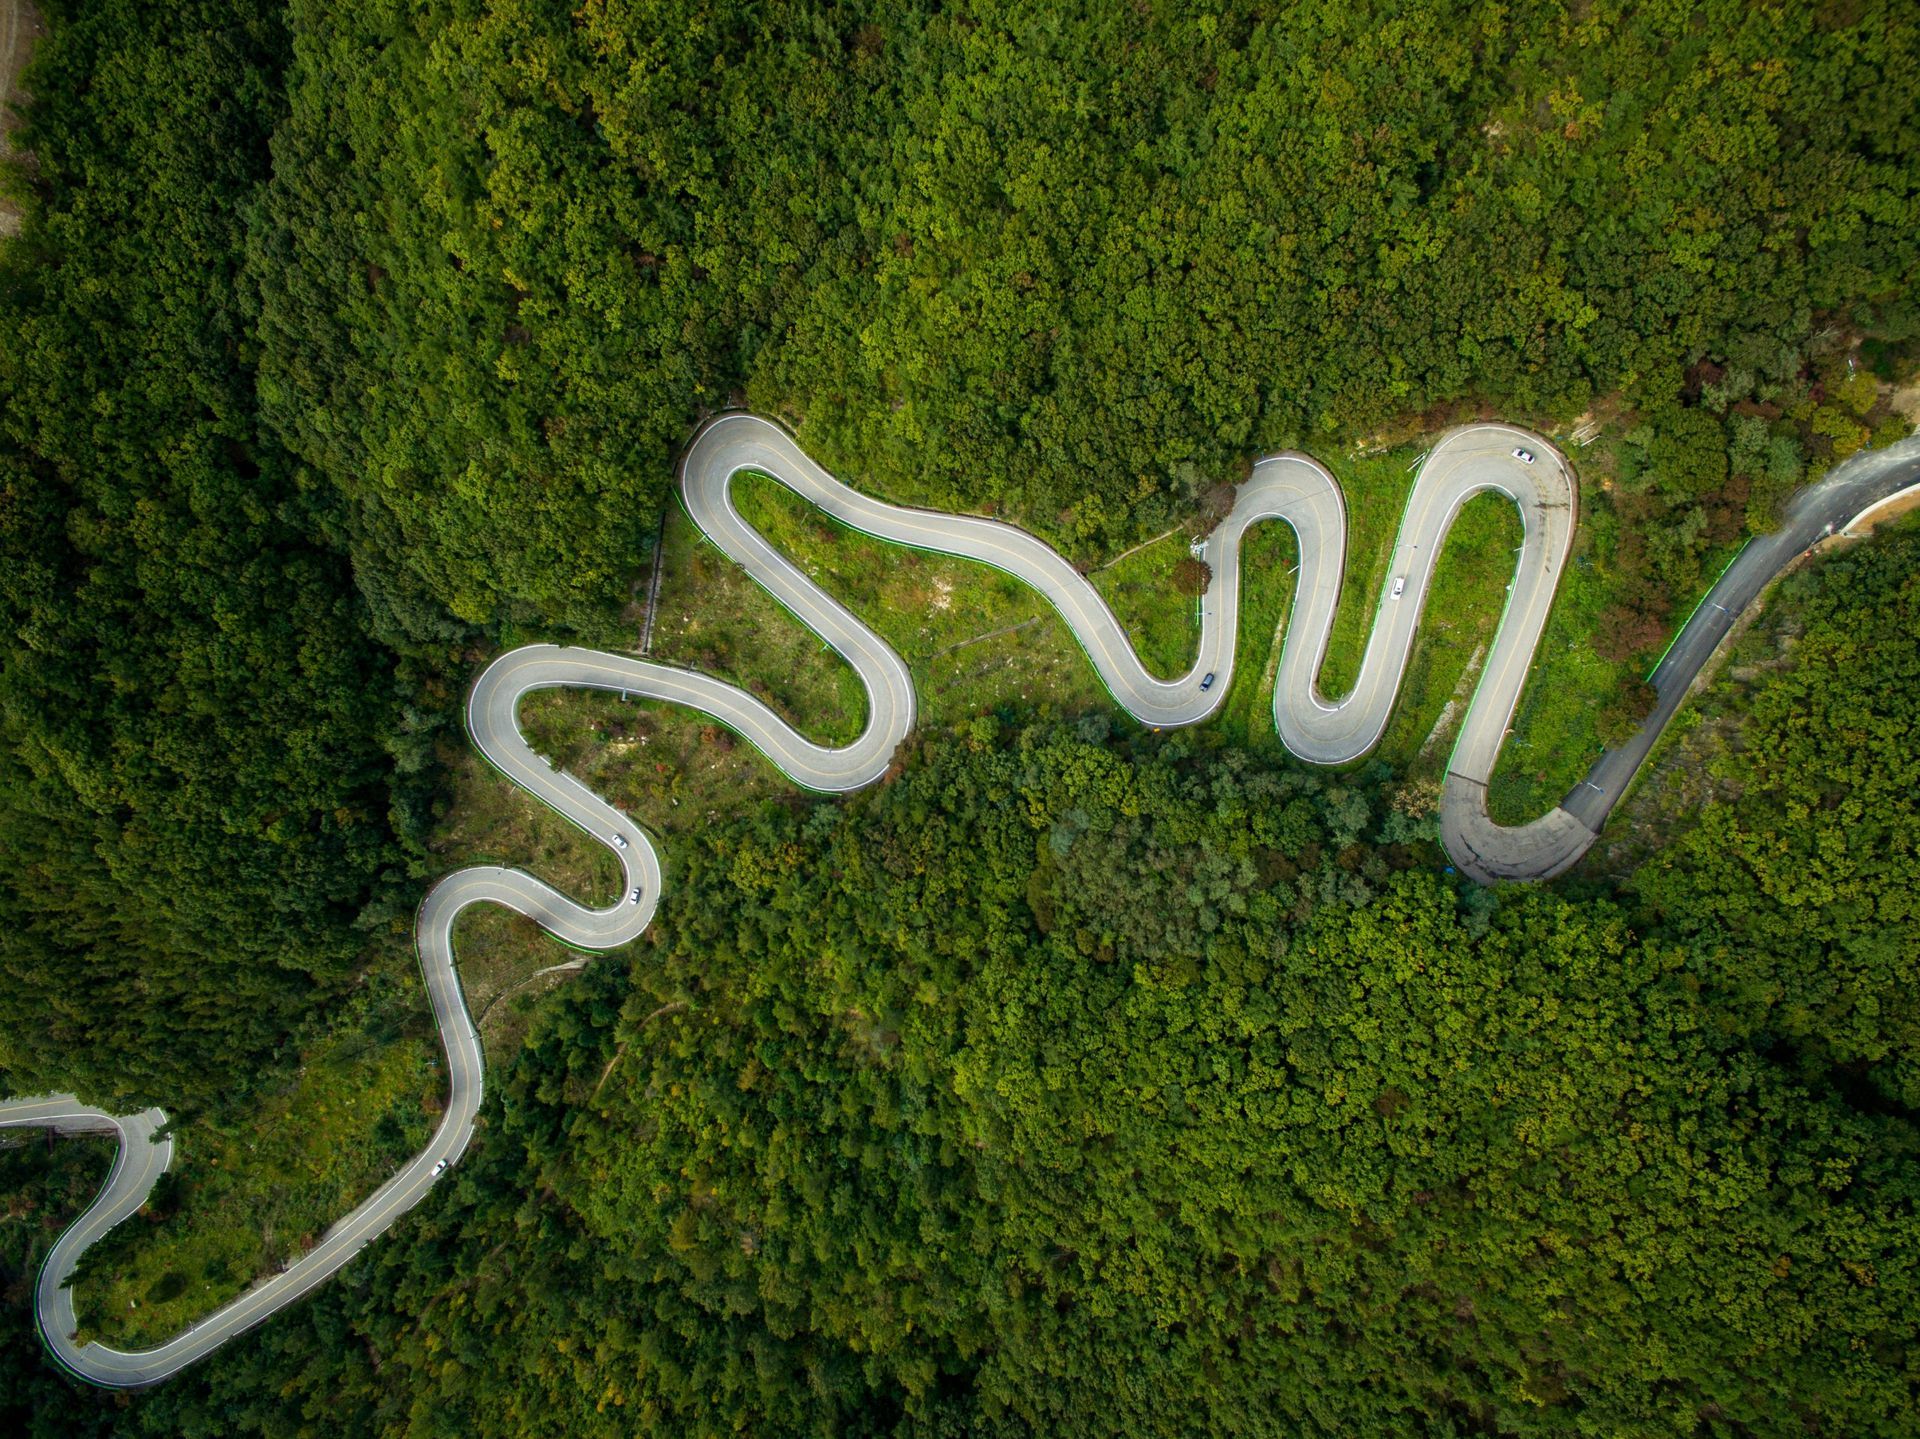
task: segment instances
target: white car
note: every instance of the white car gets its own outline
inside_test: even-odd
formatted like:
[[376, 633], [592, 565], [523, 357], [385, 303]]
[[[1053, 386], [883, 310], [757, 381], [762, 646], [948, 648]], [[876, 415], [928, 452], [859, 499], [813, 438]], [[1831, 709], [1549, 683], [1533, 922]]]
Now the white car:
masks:
[[629, 843], [626, 837], [616, 832], [611, 838], [613, 844], [618, 848], [623, 850], [629, 848]]
[[442, 1159], [435, 1164], [431, 1172], [432, 1177], [437, 1177], [448, 1168], [450, 1161], [446, 1159]]
[[1403, 595], [1406, 581], [1404, 576], [1394, 578], [1390, 598], [1397, 599]]
[[641, 902], [642, 892], [639, 887], [632, 889], [629, 895], [629, 903], [637, 905]]
[[1524, 463], [1531, 464], [1535, 463], [1535, 455], [1530, 451], [1523, 448], [1517, 448], [1512, 451], [1513, 456]]

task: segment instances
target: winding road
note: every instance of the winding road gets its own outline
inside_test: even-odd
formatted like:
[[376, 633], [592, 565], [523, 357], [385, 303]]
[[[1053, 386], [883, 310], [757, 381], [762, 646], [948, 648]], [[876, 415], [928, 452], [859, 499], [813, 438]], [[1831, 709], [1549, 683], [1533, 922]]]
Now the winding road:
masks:
[[1312, 764], [1339, 764], [1365, 755], [1384, 733], [1411, 650], [1435, 563], [1454, 518], [1473, 495], [1496, 490], [1516, 503], [1525, 530], [1498, 630], [1449, 763], [1442, 799], [1442, 842], [1461, 870], [1478, 880], [1549, 878], [1579, 859], [1735, 617], [1802, 549], [1920, 478], [1920, 440], [1856, 459], [1795, 498], [1782, 530], [1746, 547], [1682, 631], [1652, 678], [1660, 707], [1631, 743], [1602, 757], [1590, 776], [1550, 814], [1526, 826], [1496, 827], [1486, 813], [1486, 788], [1549, 612], [1576, 521], [1576, 484], [1561, 455], [1541, 437], [1501, 424], [1474, 425], [1449, 432], [1425, 457], [1407, 506], [1356, 684], [1346, 697], [1330, 701], [1316, 686], [1345, 569], [1346, 516], [1340, 488], [1323, 466], [1297, 453], [1262, 459], [1204, 548], [1213, 578], [1202, 599], [1199, 656], [1186, 676], [1163, 681], [1146, 672], [1105, 600], [1070, 563], [1033, 536], [1001, 522], [890, 505], [849, 488], [824, 471], [773, 421], [732, 413], [705, 424], [684, 455], [679, 484], [689, 514], [704, 533], [855, 667], [869, 696], [867, 727], [850, 745], [830, 749], [808, 740], [752, 695], [701, 673], [610, 653], [543, 644], [504, 653], [475, 681], [466, 718], [475, 745], [502, 774], [612, 849], [624, 869], [621, 895], [608, 909], [589, 909], [522, 871], [484, 865], [460, 871], [434, 885], [417, 914], [416, 945], [448, 1063], [449, 1103], [429, 1145], [293, 1263], [158, 1347], [133, 1353], [79, 1340], [69, 1282], [81, 1251], [138, 1208], [172, 1157], [161, 1110], [117, 1118], [65, 1096], [0, 1102], [0, 1125], [116, 1133], [121, 1147], [106, 1187], [50, 1250], [36, 1285], [36, 1320], [49, 1351], [72, 1374], [103, 1387], [136, 1388], [164, 1380], [320, 1284], [411, 1208], [464, 1152], [482, 1101], [484, 1058], [455, 971], [451, 932], [458, 913], [474, 903], [506, 905], [573, 947], [605, 951], [636, 939], [653, 919], [663, 883], [659, 857], [644, 830], [530, 748], [517, 726], [520, 701], [538, 688], [587, 688], [653, 698], [697, 709], [751, 741], [794, 783], [824, 793], [848, 793], [879, 780], [915, 721], [912, 677], [898, 653], [751, 529], [731, 503], [732, 478], [746, 470], [767, 474], [849, 526], [884, 540], [994, 565], [1036, 588], [1062, 615], [1117, 702], [1143, 724], [1166, 728], [1202, 722], [1226, 700], [1236, 659], [1242, 538], [1256, 522], [1282, 520], [1296, 531], [1300, 558], [1294, 610], [1275, 685], [1274, 722], [1289, 751]]

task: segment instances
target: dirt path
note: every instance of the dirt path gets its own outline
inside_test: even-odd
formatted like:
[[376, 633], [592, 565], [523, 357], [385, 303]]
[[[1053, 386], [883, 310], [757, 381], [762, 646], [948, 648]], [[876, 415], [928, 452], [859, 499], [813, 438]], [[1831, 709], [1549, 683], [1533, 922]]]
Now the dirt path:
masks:
[[[0, 0], [4, 13], [0, 18], [0, 158], [11, 154], [10, 136], [18, 125], [12, 108], [19, 95], [18, 82], [36, 43], [46, 32], [44, 21], [28, 0]], [[9, 236], [18, 232], [21, 216], [11, 203], [0, 199], [0, 236]]]

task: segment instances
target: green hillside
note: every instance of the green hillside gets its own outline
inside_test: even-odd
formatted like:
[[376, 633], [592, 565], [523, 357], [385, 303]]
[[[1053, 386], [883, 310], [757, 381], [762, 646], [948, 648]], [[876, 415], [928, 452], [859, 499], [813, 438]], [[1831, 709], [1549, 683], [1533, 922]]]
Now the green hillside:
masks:
[[[677, 454], [702, 417], [735, 406], [778, 417], [835, 474], [873, 495], [1021, 523], [1086, 571], [1156, 673], [1191, 662], [1197, 586], [1187, 555], [1262, 453], [1309, 450], [1342, 484], [1352, 539], [1323, 685], [1351, 685], [1418, 460], [1450, 426], [1495, 415], [1554, 438], [1581, 484], [1571, 562], [1490, 796], [1501, 823], [1545, 813], [1647, 710], [1641, 677], [1741, 543], [1774, 527], [1793, 488], [1910, 431], [1920, 366], [1920, 24], [1899, 4], [1313, 3], [1287, 8], [469, 0], [48, 0], [1, 183], [21, 229], [0, 240], [0, 1091], [169, 1110], [180, 1160], [146, 1211], [90, 1253], [75, 1292], [86, 1333], [130, 1345], [158, 1341], [298, 1253], [421, 1141], [445, 1093], [411, 944], [431, 879], [467, 863], [523, 865], [581, 896], [610, 889], [608, 856], [475, 758], [461, 704], [484, 661], [534, 639], [636, 650], [658, 551], [652, 656], [741, 684], [817, 739], [844, 744], [865, 715], [852, 672], [710, 545], [671, 499]], [[1435, 836], [1438, 784], [1513, 572], [1514, 510], [1482, 496], [1453, 531], [1392, 723], [1369, 757], [1333, 772], [1289, 760], [1270, 718], [1295, 545], [1278, 524], [1250, 537], [1238, 670], [1217, 720], [1162, 736], [1125, 720], [1053, 611], [1008, 575], [868, 540], [751, 477], [740, 510], [907, 659], [921, 720], [884, 784], [846, 800], [808, 798], [701, 715], [564, 693], [527, 704], [533, 742], [662, 837], [666, 900], [647, 936], [578, 970], [529, 924], [492, 910], [461, 921], [462, 975], [488, 1050], [487, 1102], [471, 1154], [420, 1208], [330, 1284], [163, 1388], [114, 1399], [59, 1375], [33, 1335], [32, 1276], [108, 1161], [97, 1143], [0, 1142], [0, 1429], [36, 1435], [1134, 1434], [1899, 1436], [1919, 1406], [1919, 942], [1920, 537], [1909, 522], [1815, 559], [1785, 581], [1668, 738], [1585, 867], [1549, 888], [1484, 891], [1451, 874]]]

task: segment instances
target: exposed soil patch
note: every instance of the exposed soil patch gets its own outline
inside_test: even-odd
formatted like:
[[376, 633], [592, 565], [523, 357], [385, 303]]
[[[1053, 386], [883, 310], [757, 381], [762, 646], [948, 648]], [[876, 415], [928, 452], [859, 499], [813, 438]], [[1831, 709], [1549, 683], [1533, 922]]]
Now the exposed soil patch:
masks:
[[1920, 428], [1920, 378], [1893, 388], [1887, 398], [1890, 409], [1903, 418], [1913, 427]]
[[[19, 79], [37, 42], [47, 32], [44, 22], [34, 7], [23, 0], [0, 0], [0, 159], [12, 154], [11, 137], [19, 122], [13, 108], [25, 98], [18, 89]], [[19, 232], [21, 214], [10, 201], [0, 197], [0, 236], [10, 236]]]
[[1419, 751], [1420, 759], [1428, 758], [1446, 738], [1456, 717], [1470, 701], [1476, 681], [1487, 651], [1487, 645], [1483, 643], [1476, 647], [1451, 695]]

